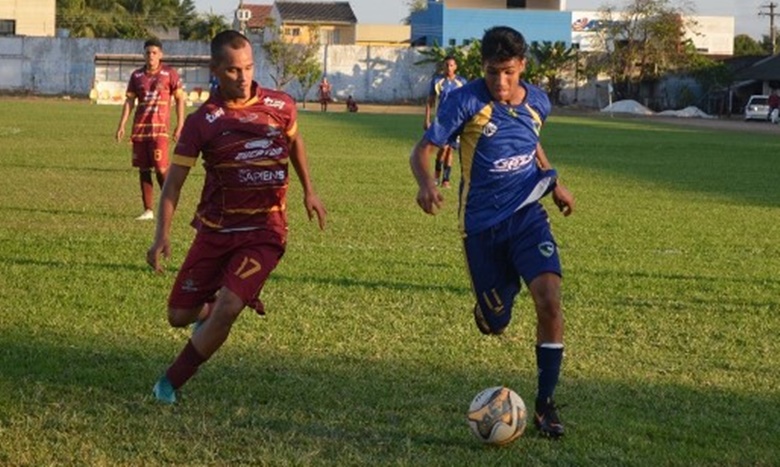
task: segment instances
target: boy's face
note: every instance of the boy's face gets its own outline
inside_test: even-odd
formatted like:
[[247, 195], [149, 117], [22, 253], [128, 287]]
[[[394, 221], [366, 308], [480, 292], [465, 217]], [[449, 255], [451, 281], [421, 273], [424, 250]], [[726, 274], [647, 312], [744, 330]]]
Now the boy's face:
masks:
[[519, 95], [521, 78], [526, 66], [526, 59], [513, 58], [506, 61], [489, 61], [483, 62], [483, 67], [485, 74], [485, 80], [492, 97], [499, 102], [511, 103]]
[[150, 70], [154, 70], [158, 68], [160, 64], [163, 54], [162, 50], [156, 46], [150, 45], [145, 48], [144, 51], [145, 62], [148, 69]]

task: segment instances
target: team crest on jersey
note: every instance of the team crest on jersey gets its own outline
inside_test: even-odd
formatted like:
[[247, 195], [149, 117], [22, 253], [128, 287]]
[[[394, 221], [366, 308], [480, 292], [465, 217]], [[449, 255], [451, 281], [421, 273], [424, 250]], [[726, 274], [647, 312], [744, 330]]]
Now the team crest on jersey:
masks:
[[264, 105], [265, 105], [269, 107], [280, 109], [280, 110], [284, 108], [285, 104], [284, 100], [274, 99], [270, 97], [265, 97], [263, 101]]
[[192, 278], [187, 278], [183, 283], [181, 287], [183, 291], [188, 292], [197, 292], [198, 288], [195, 282]]
[[544, 257], [549, 258], [554, 254], [555, 250], [555, 246], [552, 242], [548, 241], [546, 241], [539, 244], [538, 248], [540, 252]]
[[492, 122], [488, 122], [483, 128], [482, 130], [482, 134], [487, 137], [492, 137], [497, 131], [497, 126]]

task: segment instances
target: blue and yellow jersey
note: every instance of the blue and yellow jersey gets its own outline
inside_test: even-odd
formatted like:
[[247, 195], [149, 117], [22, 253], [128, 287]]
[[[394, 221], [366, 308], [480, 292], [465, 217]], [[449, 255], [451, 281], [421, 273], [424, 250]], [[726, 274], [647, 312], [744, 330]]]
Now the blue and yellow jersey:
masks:
[[542, 126], [552, 107], [547, 96], [540, 88], [524, 82], [520, 84], [526, 89], [526, 97], [519, 106], [511, 106], [494, 101], [483, 79], [477, 79], [450, 93], [438, 112], [437, 118], [425, 134], [425, 139], [438, 146], [447, 145], [455, 136], [460, 135], [461, 148], [460, 153], [462, 176], [459, 193], [459, 226], [464, 236], [483, 231], [506, 219], [518, 210], [538, 200], [553, 188], [556, 178], [555, 170], [541, 170], [536, 163], [536, 148]]
[[437, 110], [439, 108], [451, 91], [462, 87], [467, 83], [466, 79], [456, 74], [452, 79], [448, 79], [446, 76], [440, 75], [436, 75], [431, 81], [429, 88], [429, 96], [434, 96]]

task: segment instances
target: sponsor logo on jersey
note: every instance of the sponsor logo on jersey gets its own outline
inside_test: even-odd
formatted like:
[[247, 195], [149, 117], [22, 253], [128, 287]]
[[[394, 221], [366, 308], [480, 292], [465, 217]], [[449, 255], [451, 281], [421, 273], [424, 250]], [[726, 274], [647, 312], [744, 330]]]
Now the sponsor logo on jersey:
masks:
[[487, 137], [492, 137], [497, 131], [497, 126], [492, 122], [488, 122], [483, 128], [482, 130], [482, 134]]
[[240, 118], [240, 120], [239, 121], [243, 123], [248, 123], [256, 120], [260, 117], [256, 114], [252, 113]]
[[253, 149], [260, 148], [265, 149], [271, 146], [274, 143], [268, 139], [257, 139], [247, 142], [244, 146], [245, 149]]
[[270, 97], [265, 97], [263, 101], [264, 105], [270, 107], [279, 109], [283, 109], [285, 105], [285, 104], [284, 100], [274, 99]]
[[271, 147], [273, 148], [257, 149], [247, 151], [243, 151], [238, 153], [235, 158], [236, 161], [241, 161], [259, 158], [264, 157], [275, 157], [281, 155], [284, 151], [284, 147]]
[[493, 167], [490, 172], [511, 172], [523, 169], [525, 167], [534, 161], [534, 153], [529, 154], [519, 155], [497, 160], [493, 162]]
[[206, 114], [205, 119], [210, 123], [214, 123], [219, 117], [224, 116], [225, 112], [223, 108], [217, 108], [216, 110], [210, 113]]
[[548, 241], [546, 241], [539, 244], [538, 248], [540, 252], [544, 257], [549, 258], [554, 254], [555, 250], [555, 246], [552, 242]]
[[274, 170], [264, 170], [242, 169], [238, 171], [239, 182], [241, 183], [254, 185], [269, 182], [285, 181], [286, 177], [286, 171], [282, 169]]

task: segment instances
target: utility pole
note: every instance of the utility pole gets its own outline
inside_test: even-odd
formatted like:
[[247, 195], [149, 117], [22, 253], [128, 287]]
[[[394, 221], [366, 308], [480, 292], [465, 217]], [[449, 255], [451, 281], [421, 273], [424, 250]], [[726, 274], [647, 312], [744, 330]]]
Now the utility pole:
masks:
[[775, 12], [779, 4], [771, 2], [767, 5], [762, 5], [759, 9], [763, 10], [768, 8], [769, 12], [761, 11], [757, 14], [760, 16], [768, 16], [770, 19], [770, 32], [771, 50], [773, 56], [776, 52], [776, 31], [774, 21], [776, 16], [777, 18], [780, 14]]

